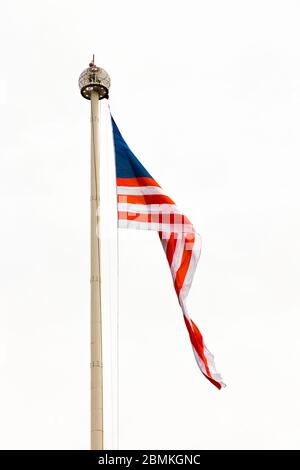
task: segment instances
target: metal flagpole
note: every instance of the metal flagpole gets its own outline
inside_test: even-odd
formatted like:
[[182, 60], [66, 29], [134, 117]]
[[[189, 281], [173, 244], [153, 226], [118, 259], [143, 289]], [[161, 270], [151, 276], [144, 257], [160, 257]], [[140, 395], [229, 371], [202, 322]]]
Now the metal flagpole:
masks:
[[91, 434], [91, 449], [96, 450], [100, 450], [104, 448], [103, 443], [104, 432], [103, 427], [103, 372], [102, 349], [102, 323], [101, 300], [100, 238], [99, 187], [99, 99], [108, 98], [108, 92], [110, 84], [110, 79], [106, 71], [94, 65], [94, 55], [93, 60], [89, 65], [89, 68], [83, 71], [79, 79], [79, 85], [82, 96], [91, 101], [91, 202], [90, 206], [91, 210], [90, 220], [91, 226], [91, 289], [90, 293], [91, 297], [91, 315], [90, 319], [91, 325]]
[[[90, 216], [91, 228], [91, 244], [90, 248], [91, 260], [90, 264], [91, 272], [91, 333], [90, 331], [91, 339], [91, 449], [103, 449], [103, 374], [102, 351], [102, 323], [101, 300], [101, 288], [100, 284], [101, 280], [100, 265], [100, 226], [97, 227], [97, 212], [99, 205], [99, 101], [99, 97], [97, 91], [91, 91], [91, 199], [90, 206], [91, 212]], [[99, 232], [99, 240], [97, 236], [97, 229]]]

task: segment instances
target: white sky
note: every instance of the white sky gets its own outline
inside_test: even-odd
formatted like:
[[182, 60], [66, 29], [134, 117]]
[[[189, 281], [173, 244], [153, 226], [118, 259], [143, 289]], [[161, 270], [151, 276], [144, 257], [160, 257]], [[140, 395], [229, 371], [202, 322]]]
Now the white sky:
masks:
[[198, 228], [203, 238], [203, 252], [188, 301], [191, 316], [199, 326], [228, 387], [218, 392], [198, 371], [173, 288], [167, 263], [155, 233], [121, 231], [120, 239], [120, 448], [164, 449], [298, 448], [300, 425], [299, 333], [300, 189], [299, 185], [300, 65], [300, 5], [298, 1], [136, 1], [8, 1], [1, 5], [0, 28], [1, 70], [0, 79], [0, 210], [1, 214], [0, 257], [0, 449], [89, 448], [89, 103], [80, 97], [77, 78], [95, 52], [97, 64], [107, 69], [112, 79], [110, 107], [125, 138], [141, 161]]

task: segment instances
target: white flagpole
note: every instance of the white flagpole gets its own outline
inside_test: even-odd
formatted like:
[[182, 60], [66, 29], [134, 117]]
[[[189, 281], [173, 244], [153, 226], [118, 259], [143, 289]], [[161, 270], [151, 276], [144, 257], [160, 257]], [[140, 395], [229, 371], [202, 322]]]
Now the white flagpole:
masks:
[[91, 91], [91, 201], [90, 205], [91, 211], [90, 219], [91, 225], [91, 302], [91, 449], [103, 449], [103, 373], [102, 350], [102, 323], [101, 300], [101, 281], [100, 258], [100, 224], [97, 215], [100, 200], [99, 197], [99, 95], [97, 91]]
[[91, 208], [91, 276], [90, 280], [91, 284], [91, 315], [90, 319], [91, 325], [91, 429], [91, 450], [102, 450], [104, 446], [103, 413], [103, 372], [102, 349], [102, 323], [101, 300], [100, 243], [100, 235], [99, 212], [97, 216], [99, 205], [99, 119], [99, 100], [108, 97], [108, 91], [110, 84], [110, 79], [107, 73], [102, 69], [94, 65], [94, 56], [93, 61], [89, 64], [89, 68], [82, 72], [79, 79], [79, 85], [82, 96], [87, 99], [91, 100]]

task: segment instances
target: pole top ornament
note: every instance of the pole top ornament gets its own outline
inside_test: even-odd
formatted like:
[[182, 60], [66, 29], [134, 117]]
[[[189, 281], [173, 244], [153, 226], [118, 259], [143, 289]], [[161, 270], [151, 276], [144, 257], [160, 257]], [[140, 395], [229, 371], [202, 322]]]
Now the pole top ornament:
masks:
[[81, 94], [86, 99], [90, 100], [92, 91], [96, 91], [98, 94], [100, 100], [104, 98], [108, 98], [110, 85], [110, 78], [108, 74], [105, 70], [101, 68], [96, 66], [94, 62], [94, 54], [93, 58], [89, 65], [89, 68], [85, 69], [81, 74], [79, 78], [79, 86]]

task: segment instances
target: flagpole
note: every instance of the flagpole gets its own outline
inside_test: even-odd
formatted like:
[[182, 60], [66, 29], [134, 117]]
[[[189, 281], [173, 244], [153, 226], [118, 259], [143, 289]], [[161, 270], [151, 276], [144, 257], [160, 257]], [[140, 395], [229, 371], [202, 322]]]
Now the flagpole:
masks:
[[110, 80], [108, 75], [105, 71], [94, 64], [94, 55], [93, 60], [89, 65], [89, 68], [82, 72], [79, 79], [79, 85], [82, 96], [91, 101], [91, 187], [90, 210], [90, 226], [91, 230], [90, 237], [90, 253], [91, 257], [90, 266], [91, 270], [90, 275], [90, 289], [91, 311], [90, 322], [91, 330], [90, 335], [91, 339], [90, 352], [91, 382], [91, 450], [102, 450], [104, 446], [103, 411], [103, 366], [102, 343], [102, 320], [101, 297], [101, 265], [100, 258], [101, 254], [100, 245], [101, 240], [99, 202], [100, 204], [99, 171], [100, 169], [99, 164], [100, 160], [99, 153], [99, 99], [108, 98], [108, 91], [110, 84]]
[[[101, 299], [101, 277], [100, 254], [100, 220], [98, 220], [97, 213], [100, 201], [99, 198], [99, 96], [97, 91], [91, 91], [91, 199], [90, 203], [91, 243], [90, 249], [91, 259], [90, 263], [91, 271], [91, 332], [91, 402], [91, 449], [103, 449], [103, 372], [102, 349], [102, 322]], [[99, 237], [97, 236], [97, 230]]]

